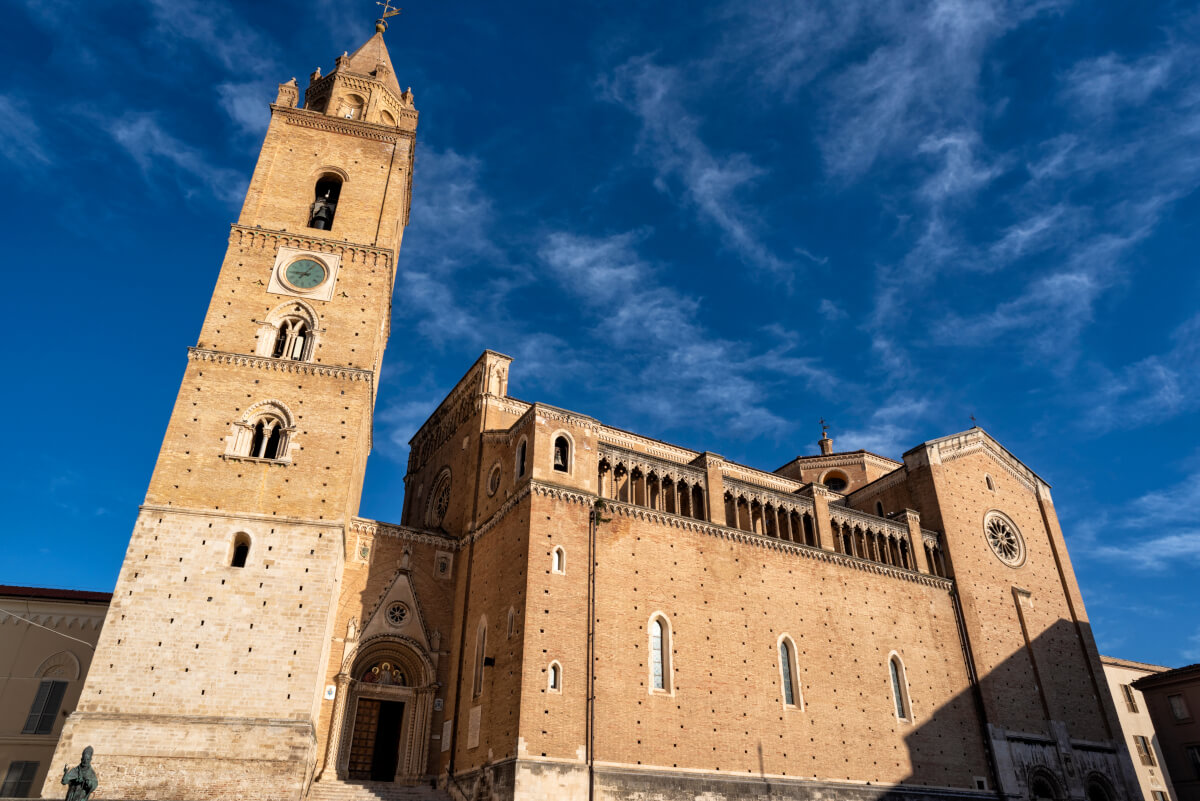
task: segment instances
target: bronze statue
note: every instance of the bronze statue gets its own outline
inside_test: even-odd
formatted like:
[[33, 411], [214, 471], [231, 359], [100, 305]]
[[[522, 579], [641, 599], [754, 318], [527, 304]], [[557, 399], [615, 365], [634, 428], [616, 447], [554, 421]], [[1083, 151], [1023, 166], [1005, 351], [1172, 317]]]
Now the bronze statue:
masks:
[[91, 766], [93, 751], [92, 747], [88, 745], [83, 751], [81, 761], [78, 766], [71, 768], [64, 766], [64, 774], [60, 783], [68, 786], [66, 801], [87, 801], [98, 786], [98, 776]]

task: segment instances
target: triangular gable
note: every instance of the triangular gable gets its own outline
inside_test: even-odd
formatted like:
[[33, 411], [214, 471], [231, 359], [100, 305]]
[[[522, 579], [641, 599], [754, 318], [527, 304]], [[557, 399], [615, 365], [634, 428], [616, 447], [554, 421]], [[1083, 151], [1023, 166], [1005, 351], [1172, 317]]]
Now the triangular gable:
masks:
[[[407, 570], [402, 569], [397, 573], [392, 583], [366, 621], [359, 635], [359, 641], [363, 642], [377, 635], [406, 636], [419, 643], [428, 653], [431, 649], [422, 613]], [[388, 611], [395, 604], [402, 604], [407, 607], [408, 613], [404, 620], [397, 625], [389, 616]]]

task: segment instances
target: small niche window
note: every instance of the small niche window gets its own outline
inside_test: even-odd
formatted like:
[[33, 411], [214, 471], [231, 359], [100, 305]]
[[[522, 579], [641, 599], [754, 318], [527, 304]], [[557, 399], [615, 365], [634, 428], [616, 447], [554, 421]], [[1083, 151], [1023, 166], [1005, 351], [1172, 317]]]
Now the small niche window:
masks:
[[51, 734], [67, 687], [68, 682], [59, 680], [42, 680], [39, 685], [35, 698], [22, 731], [23, 734], [34, 734], [38, 735]]
[[507, 620], [507, 638], [511, 639], [514, 635], [516, 631], [516, 612], [514, 608], [510, 607], [508, 611]]
[[650, 684], [651, 692], [658, 692], [667, 693], [671, 692], [671, 663], [670, 659], [671, 653], [670, 630], [665, 618], [661, 616], [656, 616], [650, 620], [649, 631], [650, 661]]
[[559, 436], [554, 440], [553, 469], [560, 472], [570, 472], [570, 459], [571, 453], [570, 442], [566, 436]]
[[561, 546], [554, 548], [552, 555], [552, 572], [559, 574], [565, 574], [565, 551]]
[[235, 568], [244, 568], [246, 564], [250, 548], [250, 539], [248, 535], [244, 533], [240, 533], [235, 536], [233, 550], [230, 565]]
[[789, 637], [785, 635], [779, 640], [779, 663], [783, 700], [786, 707], [801, 707], [801, 702], [797, 676], [798, 672], [795, 657], [795, 648]]
[[985, 480], [988, 491], [995, 491], [995, 485], [993, 480], [990, 475], [985, 475]]
[[307, 360], [310, 354], [311, 334], [307, 321], [297, 318], [285, 318], [280, 324], [272, 354], [274, 358], [288, 359], [302, 361]]
[[552, 692], [561, 692], [561, 683], [562, 679], [561, 672], [561, 666], [556, 662], [552, 662], [549, 667], [548, 672], [548, 689]]
[[884, 517], [884, 510], [882, 502], [877, 501], [875, 505], [876, 513], [878, 517]]
[[906, 679], [903, 665], [898, 655], [892, 655], [889, 659], [889, 668], [896, 715], [899, 720], [911, 720], [911, 709], [906, 690]]
[[342, 180], [339, 176], [331, 174], [325, 174], [316, 183], [314, 191], [314, 201], [310, 208], [310, 216], [308, 227], [320, 230], [331, 230], [335, 215], [342, 185]]

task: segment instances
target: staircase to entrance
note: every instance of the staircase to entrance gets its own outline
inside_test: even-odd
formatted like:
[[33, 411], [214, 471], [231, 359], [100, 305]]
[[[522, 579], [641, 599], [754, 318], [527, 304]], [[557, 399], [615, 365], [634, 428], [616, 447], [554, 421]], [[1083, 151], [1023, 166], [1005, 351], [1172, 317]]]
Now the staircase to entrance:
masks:
[[323, 780], [313, 783], [305, 801], [451, 801], [451, 796], [444, 791], [431, 788], [428, 783], [407, 785], [388, 782]]

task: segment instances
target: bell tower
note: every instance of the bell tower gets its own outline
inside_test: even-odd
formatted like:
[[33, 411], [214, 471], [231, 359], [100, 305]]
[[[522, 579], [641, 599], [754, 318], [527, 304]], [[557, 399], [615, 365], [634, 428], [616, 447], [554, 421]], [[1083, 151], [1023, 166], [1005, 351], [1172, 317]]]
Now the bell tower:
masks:
[[[86, 686], [59, 743], [54, 763], [73, 764], [84, 747], [92, 745], [105, 797], [172, 799], [300, 799], [313, 773], [324, 674], [347, 545], [346, 526], [358, 509], [371, 435], [378, 376], [388, 332], [396, 261], [408, 215], [417, 118], [412, 93], [398, 84], [379, 21], [375, 34], [352, 54], [342, 54], [329, 74], [314, 71], [301, 103], [296, 79], [280, 85], [258, 161], [225, 254], [198, 341], [189, 349], [182, 382], [144, 502], [140, 509]], [[59, 795], [58, 777], [52, 769], [44, 795]]]

